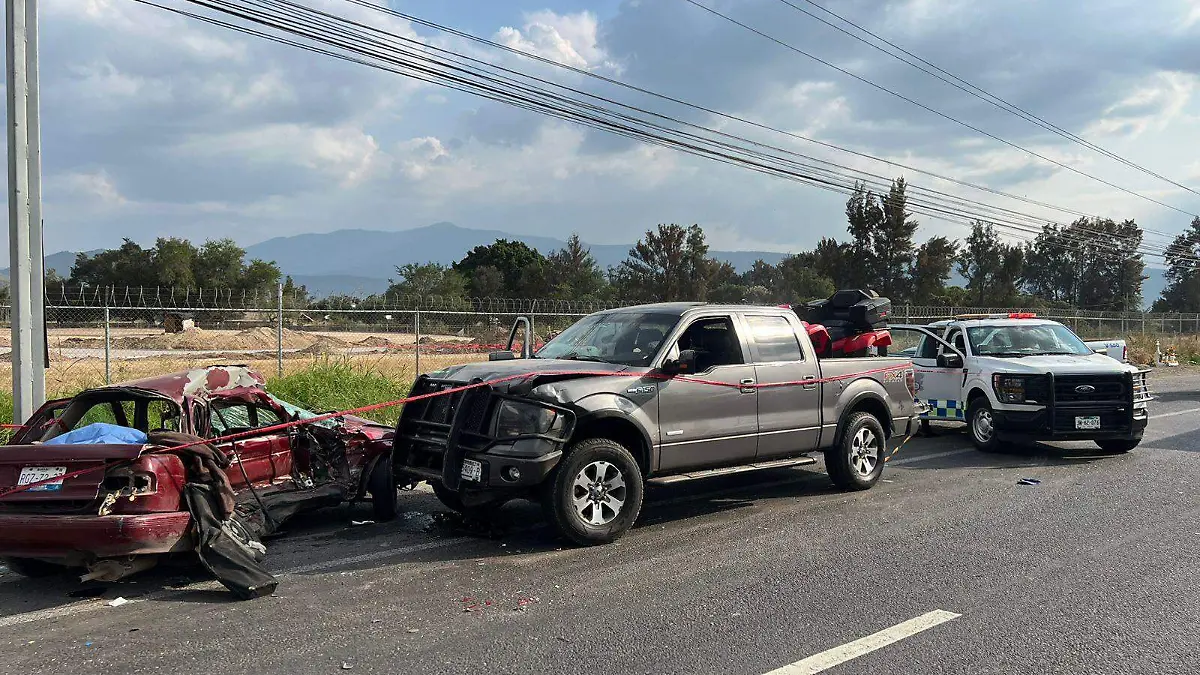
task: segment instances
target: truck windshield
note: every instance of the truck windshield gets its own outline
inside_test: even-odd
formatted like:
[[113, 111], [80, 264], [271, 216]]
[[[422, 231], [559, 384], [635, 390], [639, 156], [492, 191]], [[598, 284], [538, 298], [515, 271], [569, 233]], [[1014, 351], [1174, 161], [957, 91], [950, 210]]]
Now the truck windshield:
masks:
[[1037, 324], [1035, 325], [1016, 325], [971, 327], [966, 330], [974, 354], [982, 356], [1017, 357], [1043, 355], [1086, 355], [1092, 353], [1085, 343], [1067, 327], [1057, 324]]
[[587, 360], [634, 366], [648, 366], [661, 346], [664, 339], [679, 320], [679, 315], [656, 313], [627, 312], [610, 312], [587, 317], [574, 324], [542, 347], [536, 354], [537, 358]]

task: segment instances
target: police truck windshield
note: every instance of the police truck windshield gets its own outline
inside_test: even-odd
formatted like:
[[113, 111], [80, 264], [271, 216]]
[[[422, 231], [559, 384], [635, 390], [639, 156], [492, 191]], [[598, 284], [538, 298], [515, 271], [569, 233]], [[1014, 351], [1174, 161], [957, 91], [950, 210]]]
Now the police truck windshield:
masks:
[[1034, 324], [972, 327], [965, 329], [972, 349], [977, 356], [1010, 357], [1017, 357], [1047, 355], [1085, 355], [1093, 353], [1082, 340], [1069, 329], [1064, 326], [1056, 324]]

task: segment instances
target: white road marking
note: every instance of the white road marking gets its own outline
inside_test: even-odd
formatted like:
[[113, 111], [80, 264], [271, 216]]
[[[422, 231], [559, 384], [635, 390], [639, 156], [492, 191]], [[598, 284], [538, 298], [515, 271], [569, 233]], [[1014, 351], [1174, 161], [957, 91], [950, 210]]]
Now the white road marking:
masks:
[[1149, 419], [1157, 419], [1191, 414], [1200, 413], [1200, 408], [1193, 408], [1187, 410], [1156, 414], [1149, 417]]
[[915, 462], [942, 458], [976, 452], [971, 448], [964, 448], [962, 449], [924, 455], [918, 455], [906, 457], [896, 460], [887, 462], [887, 466], [893, 466], [902, 465]]
[[814, 655], [767, 673], [766, 675], [809, 675], [818, 673], [889, 645], [946, 622], [959, 618], [962, 615], [942, 610], [936, 610], [870, 635]]

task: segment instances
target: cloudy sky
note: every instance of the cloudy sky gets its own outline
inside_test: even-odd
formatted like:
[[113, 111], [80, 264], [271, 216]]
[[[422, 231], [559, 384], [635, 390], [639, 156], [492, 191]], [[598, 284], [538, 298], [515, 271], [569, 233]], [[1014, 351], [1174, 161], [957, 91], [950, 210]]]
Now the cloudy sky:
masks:
[[[42, 77], [46, 236], [48, 252], [113, 246], [124, 236], [145, 243], [167, 234], [195, 239], [227, 235], [246, 245], [281, 235], [351, 228], [401, 230], [448, 219], [463, 226], [560, 237], [574, 230], [595, 243], [627, 243], [658, 222], [701, 223], [716, 248], [788, 250], [811, 246], [819, 236], [844, 233], [844, 196], [616, 138], [428, 84], [223, 30], [127, 0], [42, 0]], [[681, 0], [388, 0], [397, 9], [560, 62], [758, 122], [1000, 190], [1089, 213], [1135, 220], [1164, 235], [1184, 228], [1190, 217], [1072, 173], [897, 99]], [[850, 20], [1073, 133], [1189, 187], [1200, 188], [1200, 107], [1196, 94], [1200, 63], [1200, 0], [1117, 1], [819, 0]], [[1200, 196], [1119, 164], [979, 101], [796, 11], [779, 0], [697, 0], [791, 45], [1044, 156], [1191, 213], [1200, 213]], [[342, 0], [297, 0], [378, 28], [644, 105], [724, 131], [889, 176], [905, 174], [909, 182], [1060, 220], [1068, 216], [983, 193], [619, 90], [588, 78], [473, 45]], [[922, 235], [963, 235], [962, 226], [922, 217]], [[156, 0], [183, 9], [184, 0]]]

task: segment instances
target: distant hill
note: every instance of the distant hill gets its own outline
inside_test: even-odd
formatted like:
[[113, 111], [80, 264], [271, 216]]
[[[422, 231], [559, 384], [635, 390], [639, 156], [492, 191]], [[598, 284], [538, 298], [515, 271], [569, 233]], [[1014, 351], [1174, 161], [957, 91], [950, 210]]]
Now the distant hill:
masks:
[[[75, 261], [77, 253], [73, 252], [64, 251], [45, 256], [45, 264], [47, 273], [52, 270], [60, 276], [64, 278], [69, 277], [70, 273]], [[9, 275], [9, 268], [0, 269], [0, 286], [7, 286]], [[93, 250], [85, 253], [92, 255], [99, 252], [99, 250]]]
[[[383, 282], [396, 276], [395, 267], [409, 263], [435, 262], [449, 264], [461, 259], [473, 247], [492, 243], [497, 239], [519, 240], [546, 255], [565, 246], [564, 240], [550, 237], [516, 235], [501, 231], [464, 228], [445, 222], [427, 226], [403, 231], [342, 230], [326, 233], [275, 238], [247, 247], [247, 257], [275, 261], [285, 273], [312, 289], [320, 287], [335, 292], [351, 292], [365, 284], [365, 280]], [[786, 257], [784, 253], [748, 251], [710, 251], [711, 256], [731, 264], [740, 271], [748, 270], [758, 258], [774, 264]], [[601, 268], [614, 266], [625, 260], [632, 245], [588, 245]]]

